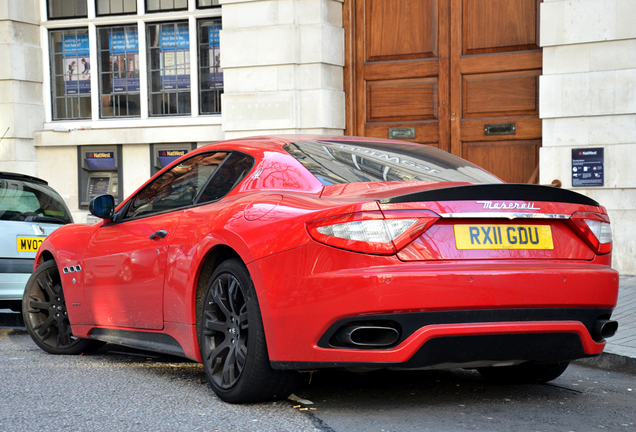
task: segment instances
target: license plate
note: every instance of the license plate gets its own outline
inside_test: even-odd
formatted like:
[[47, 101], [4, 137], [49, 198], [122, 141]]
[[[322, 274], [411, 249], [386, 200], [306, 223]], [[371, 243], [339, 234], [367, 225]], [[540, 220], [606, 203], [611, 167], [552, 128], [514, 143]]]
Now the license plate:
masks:
[[45, 238], [41, 237], [17, 237], [17, 252], [36, 252], [41, 244]]
[[454, 225], [455, 240], [457, 249], [464, 250], [471, 249], [554, 249], [550, 225]]

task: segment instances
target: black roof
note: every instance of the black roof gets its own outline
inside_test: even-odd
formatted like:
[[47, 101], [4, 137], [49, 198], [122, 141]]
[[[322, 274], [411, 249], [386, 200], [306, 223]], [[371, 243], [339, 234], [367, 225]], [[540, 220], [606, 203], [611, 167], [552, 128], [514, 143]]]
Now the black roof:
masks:
[[0, 172], [0, 179], [8, 179], [17, 180], [28, 181], [41, 184], [48, 185], [48, 182], [42, 179], [35, 177], [23, 174], [4, 172]]

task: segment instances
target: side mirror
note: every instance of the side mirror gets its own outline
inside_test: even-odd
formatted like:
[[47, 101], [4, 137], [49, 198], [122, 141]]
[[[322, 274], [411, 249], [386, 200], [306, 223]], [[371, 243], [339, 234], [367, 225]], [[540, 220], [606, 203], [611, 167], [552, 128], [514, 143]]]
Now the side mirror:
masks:
[[113, 196], [109, 195], [101, 195], [91, 200], [89, 204], [89, 212], [93, 215], [99, 218], [111, 220], [114, 214], [115, 204]]

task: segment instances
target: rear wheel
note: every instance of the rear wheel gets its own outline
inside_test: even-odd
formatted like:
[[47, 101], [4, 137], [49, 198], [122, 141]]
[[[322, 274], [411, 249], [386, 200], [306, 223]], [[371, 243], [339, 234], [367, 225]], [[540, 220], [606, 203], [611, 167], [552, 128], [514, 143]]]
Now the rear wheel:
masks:
[[105, 344], [102, 342], [79, 338], [73, 336], [67, 312], [64, 294], [57, 266], [54, 261], [48, 261], [36, 269], [27, 282], [22, 302], [22, 312], [25, 325], [27, 330], [34, 341], [44, 351], [54, 354], [75, 354], [91, 352]]
[[564, 362], [548, 364], [532, 362], [527, 362], [518, 365], [501, 367], [494, 367], [478, 368], [478, 372], [485, 378], [491, 381], [502, 384], [529, 384], [544, 383], [556, 379], [565, 371], [570, 362]]
[[255, 291], [247, 269], [241, 261], [233, 259], [223, 262], [216, 270], [212, 276], [206, 290], [201, 312], [201, 327], [199, 335], [199, 341], [205, 372], [213, 390], [222, 400], [232, 403], [243, 403], [284, 399], [292, 393], [298, 381], [298, 373], [290, 371], [278, 371], [271, 368], [268, 356], [264, 330]]

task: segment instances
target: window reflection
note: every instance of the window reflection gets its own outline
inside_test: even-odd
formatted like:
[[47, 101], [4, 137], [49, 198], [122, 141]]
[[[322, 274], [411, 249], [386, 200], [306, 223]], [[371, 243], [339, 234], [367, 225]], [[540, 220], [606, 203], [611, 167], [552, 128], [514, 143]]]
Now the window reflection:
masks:
[[132, 201], [126, 215], [129, 218], [186, 207], [192, 205], [200, 190], [227, 156], [224, 152], [200, 154], [182, 162], [160, 176], [142, 190]]
[[285, 150], [291, 154], [325, 185], [362, 182], [411, 181], [436, 181], [479, 183], [502, 183], [496, 177], [484, 170], [462, 159], [443, 151], [428, 146], [391, 143], [369, 142], [352, 142], [302, 141], [286, 145]]

